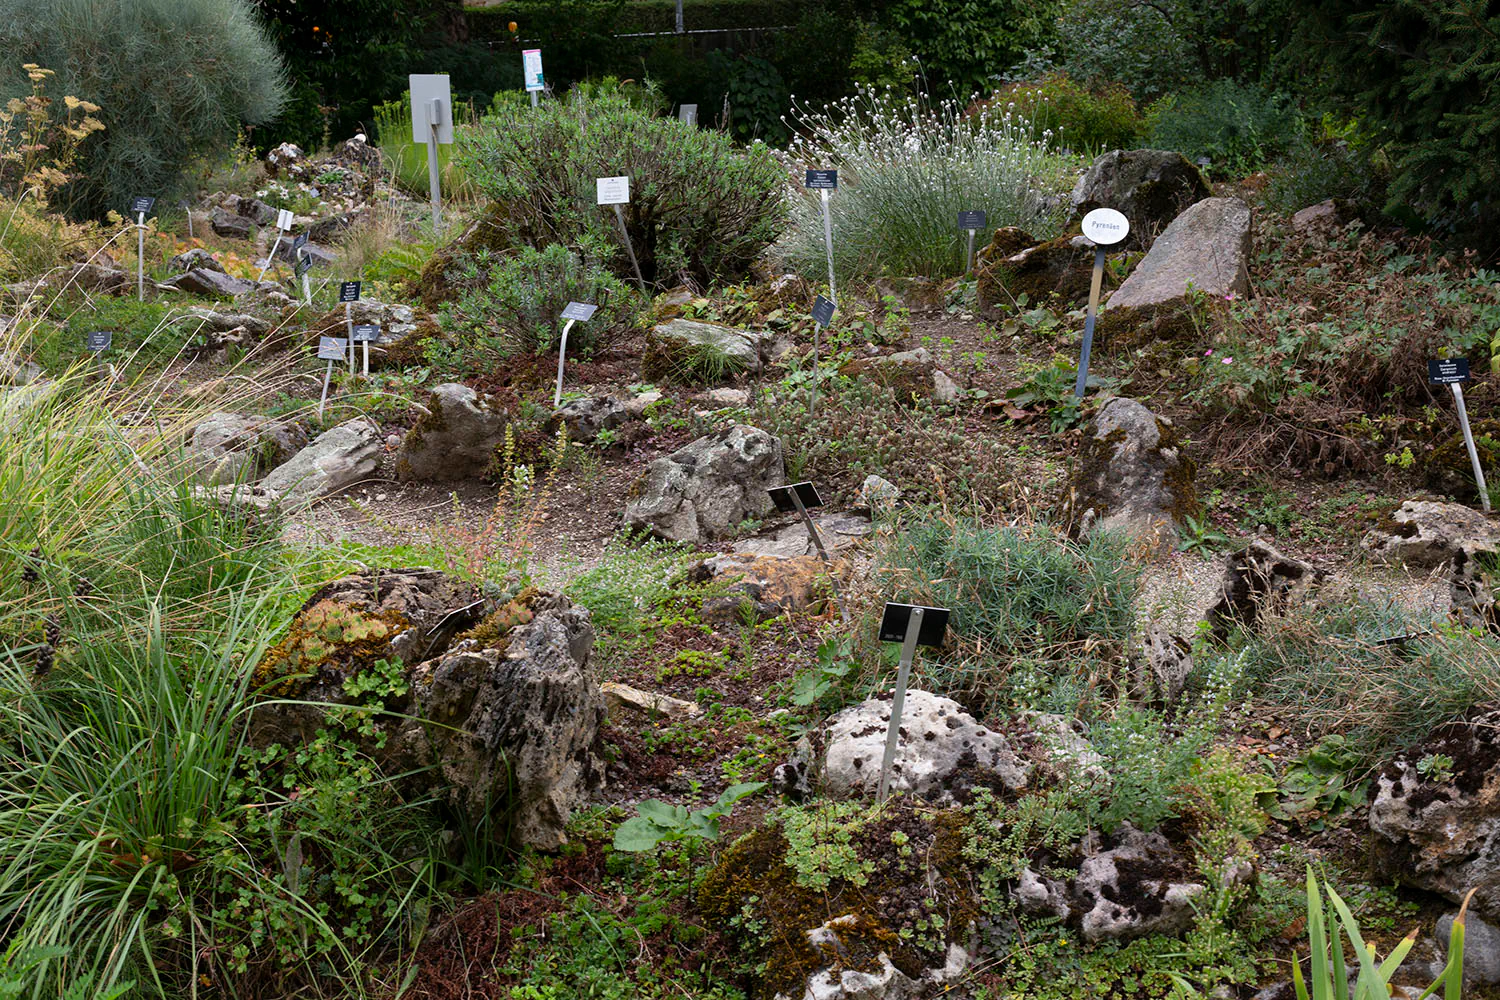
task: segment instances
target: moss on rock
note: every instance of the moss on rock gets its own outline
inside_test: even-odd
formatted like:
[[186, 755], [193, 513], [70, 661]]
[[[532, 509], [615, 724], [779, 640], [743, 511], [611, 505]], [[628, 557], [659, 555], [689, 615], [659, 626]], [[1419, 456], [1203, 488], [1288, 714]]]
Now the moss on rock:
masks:
[[1154, 344], [1189, 345], [1199, 338], [1200, 333], [1186, 300], [1174, 300], [1151, 306], [1108, 308], [1101, 311], [1096, 320], [1095, 343], [1098, 350], [1110, 352], [1125, 351]]
[[[1428, 487], [1437, 492], [1465, 500], [1477, 499], [1478, 490], [1463, 434], [1455, 432], [1427, 455], [1424, 464], [1424, 474]], [[1480, 463], [1489, 484], [1500, 483], [1500, 419], [1484, 419], [1470, 422]]]
[[1073, 308], [1087, 301], [1090, 288], [1094, 253], [1091, 245], [1074, 245], [1073, 240], [1079, 236], [1076, 229], [1056, 238], [1021, 250], [1009, 256], [991, 256], [985, 264], [978, 265], [977, 294], [981, 312], [988, 314], [1007, 307], [1024, 295], [1030, 304], [1047, 304], [1055, 297], [1068, 308]]

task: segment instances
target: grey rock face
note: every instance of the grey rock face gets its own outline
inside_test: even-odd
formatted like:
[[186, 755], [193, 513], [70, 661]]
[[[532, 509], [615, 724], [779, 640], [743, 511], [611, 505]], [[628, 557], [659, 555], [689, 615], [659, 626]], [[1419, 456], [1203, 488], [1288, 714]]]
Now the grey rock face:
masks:
[[1174, 705], [1182, 693], [1193, 669], [1193, 662], [1190, 643], [1180, 637], [1172, 635], [1159, 628], [1153, 628], [1146, 635], [1145, 659], [1155, 688], [1159, 696], [1167, 706]]
[[210, 225], [216, 234], [223, 237], [249, 240], [252, 232], [253, 223], [251, 219], [236, 213], [232, 213], [221, 208], [214, 208], [210, 218]]
[[[1369, 811], [1369, 826], [1373, 834], [1373, 860], [1378, 871], [1410, 886], [1438, 893], [1457, 903], [1471, 887], [1476, 889], [1472, 909], [1490, 920], [1500, 919], [1500, 709], [1490, 705], [1477, 708], [1461, 719], [1436, 729], [1416, 748], [1396, 758], [1376, 777], [1376, 792]], [[1438, 754], [1452, 759], [1451, 772], [1434, 781], [1416, 771], [1418, 761]]]
[[169, 261], [169, 267], [175, 271], [189, 271], [197, 269], [223, 271], [223, 268], [208, 250], [201, 248], [192, 248], [174, 257]]
[[1249, 293], [1248, 263], [1251, 251], [1251, 212], [1248, 205], [1236, 198], [1208, 198], [1191, 206], [1173, 221], [1155, 241], [1147, 255], [1107, 301], [1107, 309], [1155, 306], [1187, 296], [1189, 289], [1220, 299], [1231, 294], [1242, 297]]
[[273, 470], [262, 483], [263, 489], [290, 504], [307, 503], [369, 477], [378, 466], [382, 447], [379, 427], [370, 419], [362, 417], [341, 424], [321, 434], [287, 462]]
[[[907, 690], [898, 741], [891, 769], [890, 789], [910, 792], [942, 806], [964, 801], [975, 787], [987, 787], [1003, 794], [1025, 789], [1030, 768], [1015, 754], [1004, 735], [983, 728], [954, 701], [919, 690]], [[823, 723], [823, 751], [818, 768], [818, 788], [833, 798], [873, 798], [878, 790], [881, 766], [891, 715], [892, 701], [874, 699], [844, 709]]]
[[1174, 539], [1178, 513], [1192, 510], [1197, 503], [1193, 485], [1195, 466], [1182, 452], [1172, 421], [1157, 415], [1136, 400], [1121, 397], [1109, 401], [1096, 416], [1093, 431], [1083, 449], [1073, 487], [1072, 507], [1084, 530], [1107, 530], [1121, 532], [1157, 548]]
[[[1465, 916], [1465, 935], [1463, 961], [1463, 979], [1466, 987], [1471, 988], [1500, 984], [1500, 929], [1471, 912]], [[1439, 917], [1435, 927], [1435, 938], [1442, 960], [1447, 961], [1451, 930], [1458, 913], [1451, 912]]]
[[1322, 202], [1304, 208], [1295, 213], [1292, 218], [1292, 228], [1297, 234], [1307, 237], [1327, 238], [1336, 234], [1346, 226], [1354, 217], [1349, 205], [1335, 199], [1328, 199]]
[[[336, 262], [337, 256], [331, 251], [314, 243], [309, 242], [301, 248], [302, 255], [309, 260], [314, 268], [328, 266]], [[292, 240], [283, 240], [276, 251], [276, 257], [286, 263], [295, 265], [297, 258], [297, 250], [293, 247]]]
[[896, 485], [877, 475], [869, 475], [864, 479], [856, 498], [856, 504], [860, 507], [876, 512], [890, 509], [900, 502], [902, 491]]
[[436, 387], [427, 395], [426, 406], [431, 413], [421, 416], [404, 438], [397, 455], [397, 477], [403, 481], [422, 480], [451, 480], [475, 477], [485, 472], [495, 460], [496, 448], [503, 442], [508, 416], [495, 398], [458, 383], [446, 383]]
[[1479, 512], [1457, 504], [1409, 500], [1393, 513], [1389, 523], [1371, 530], [1361, 542], [1361, 548], [1378, 561], [1391, 564], [1402, 564], [1415, 568], [1431, 568], [1450, 563], [1459, 553], [1494, 552], [1500, 549], [1500, 525]]
[[231, 276], [220, 270], [197, 268], [186, 273], [167, 280], [164, 285], [195, 294], [208, 295], [219, 295], [235, 297], [256, 290], [257, 286], [255, 282]]
[[186, 453], [200, 480], [210, 485], [249, 481], [287, 461], [308, 443], [305, 433], [295, 425], [232, 413], [214, 413], [194, 428], [189, 437]]
[[341, 213], [322, 219], [310, 226], [308, 230], [309, 238], [312, 243], [320, 244], [327, 243], [335, 239], [353, 226], [363, 217], [363, 210], [355, 210], [349, 212]]
[[1257, 539], [1242, 550], [1226, 557], [1220, 598], [1208, 611], [1206, 617], [1216, 635], [1225, 636], [1235, 625], [1253, 629], [1264, 613], [1281, 613], [1295, 600], [1304, 599], [1320, 585], [1326, 574], [1309, 562], [1285, 555], [1263, 540]]
[[769, 338], [762, 333], [695, 321], [677, 319], [654, 327], [648, 336], [642, 370], [647, 379], [698, 379], [718, 374], [731, 375], [741, 372], [759, 372], [769, 345]]
[[[1118, 845], [1084, 860], [1074, 884], [1074, 894], [1083, 912], [1080, 927], [1086, 941], [1127, 940], [1152, 934], [1173, 935], [1189, 929], [1194, 921], [1193, 900], [1207, 890], [1199, 875], [1161, 834], [1139, 832], [1125, 823], [1117, 835]], [[1246, 881], [1254, 872], [1246, 862], [1233, 868], [1227, 878], [1233, 882]]]
[[1139, 149], [1130, 151], [1116, 150], [1101, 154], [1075, 186], [1070, 199], [1078, 217], [1099, 207], [1112, 208], [1126, 215], [1131, 225], [1131, 233], [1125, 245], [1134, 248], [1150, 247], [1153, 239], [1190, 205], [1211, 196], [1212, 192], [1198, 168], [1179, 153], [1161, 150]]
[[736, 426], [695, 440], [673, 454], [653, 461], [630, 488], [624, 518], [626, 527], [645, 530], [668, 540], [690, 542], [711, 541], [729, 537], [743, 520], [767, 514], [774, 508], [766, 491], [785, 482], [781, 443], [767, 432], [744, 424]]
[[435, 765], [445, 782], [450, 805], [475, 821], [500, 802], [515, 809], [516, 839], [526, 845], [548, 850], [566, 843], [564, 828], [571, 814], [603, 782], [604, 768], [596, 750], [606, 710], [590, 656], [595, 637], [587, 611], [560, 597], [541, 597], [536, 600], [532, 621], [513, 630], [504, 649], [475, 649], [475, 640], [466, 640], [439, 658], [423, 663], [411, 672], [413, 720], [406, 721], [398, 740], [419, 767]]
[[223, 313], [200, 307], [193, 307], [188, 310], [189, 314], [201, 320], [206, 330], [216, 332], [226, 332], [237, 329], [244, 329], [257, 336], [264, 335], [270, 331], [271, 323], [253, 315], [242, 313]]
[[626, 421], [630, 415], [626, 402], [610, 396], [597, 396], [567, 401], [554, 413], [554, 421], [567, 426], [569, 440], [577, 442], [591, 442], [598, 438], [600, 431], [616, 428]]
[[270, 225], [276, 221], [278, 214], [276, 209], [260, 199], [252, 198], [241, 198], [236, 210], [239, 215], [249, 219], [258, 226], [265, 226]]

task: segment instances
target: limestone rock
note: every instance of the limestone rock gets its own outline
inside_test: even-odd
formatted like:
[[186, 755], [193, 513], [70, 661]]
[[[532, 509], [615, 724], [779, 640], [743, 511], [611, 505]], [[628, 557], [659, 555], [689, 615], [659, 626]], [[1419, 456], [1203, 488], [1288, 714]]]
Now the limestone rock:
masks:
[[1156, 307], [1186, 297], [1190, 289], [1220, 300], [1231, 294], [1242, 297], [1249, 294], [1248, 264], [1251, 251], [1251, 212], [1249, 206], [1237, 198], [1208, 198], [1194, 204], [1175, 219], [1155, 241], [1150, 251], [1108, 300], [1107, 310]]
[[1164, 703], [1169, 707], [1175, 704], [1182, 693], [1193, 670], [1191, 644], [1181, 637], [1172, 635], [1159, 628], [1151, 628], [1146, 635], [1145, 657], [1155, 691]]
[[363, 218], [364, 209], [357, 209], [324, 218], [312, 224], [307, 230], [310, 242], [316, 244], [326, 244], [336, 239], [351, 228]]
[[856, 497], [856, 506], [874, 512], [893, 508], [900, 500], [903, 492], [896, 485], [877, 475], [868, 475], [863, 482]]
[[669, 718], [695, 718], [703, 713], [698, 703], [684, 700], [658, 693], [644, 691], [616, 682], [606, 682], [600, 686], [607, 710], [613, 715], [623, 712], [635, 712], [653, 716], [663, 716]]
[[718, 540], [732, 535], [744, 519], [764, 516], [774, 508], [766, 491], [785, 482], [781, 444], [775, 437], [757, 428], [741, 424], [695, 440], [672, 454], [653, 461], [629, 489], [624, 517], [625, 527], [645, 530], [668, 540], [694, 543]]
[[[915, 980], [895, 967], [888, 953], [881, 951], [875, 957], [876, 968], [869, 970], [847, 968], [848, 957], [856, 950], [851, 946], [859, 937], [859, 922], [853, 914], [845, 914], [807, 932], [808, 942], [813, 949], [828, 959], [831, 964], [810, 976], [802, 1000], [917, 1000], [934, 995], [934, 991], [963, 977], [969, 966], [969, 955], [959, 944], [950, 944], [943, 966], [926, 970]], [[779, 1000], [794, 1000], [784, 994], [778, 994]]]
[[188, 314], [202, 321], [202, 325], [206, 330], [216, 332], [225, 332], [237, 329], [244, 329], [257, 336], [267, 334], [271, 328], [271, 323], [253, 315], [245, 313], [223, 313], [200, 307], [193, 307], [188, 310]]
[[[424, 340], [441, 338], [442, 332], [429, 314], [401, 304], [385, 303], [372, 299], [364, 299], [351, 305], [349, 319], [354, 325], [373, 324], [379, 326], [379, 339], [370, 345], [371, 369], [376, 370], [421, 364], [424, 357]], [[311, 342], [322, 336], [345, 337], [347, 328], [344, 308], [340, 306], [312, 321], [307, 328], [307, 340]]]
[[[315, 243], [310, 242], [301, 247], [301, 255], [310, 262], [310, 266], [314, 268], [330, 266], [337, 261], [337, 254]], [[282, 240], [276, 250], [276, 258], [288, 264], [295, 265], [298, 253], [291, 240]]]
[[1174, 538], [1178, 519], [1196, 507], [1195, 464], [1183, 454], [1173, 422], [1155, 414], [1137, 400], [1121, 397], [1108, 401], [1096, 416], [1091, 435], [1085, 440], [1070, 501], [1074, 514], [1084, 531], [1105, 530], [1122, 532], [1153, 547], [1162, 547]]
[[194, 294], [236, 297], [257, 289], [255, 282], [231, 276], [221, 271], [199, 267], [169, 279], [162, 284]]
[[[748, 554], [720, 554], [704, 561], [693, 571], [696, 579], [730, 581], [730, 592], [707, 599], [702, 610], [704, 620], [712, 622], [731, 622], [739, 620], [743, 608], [748, 602], [758, 620], [765, 621], [793, 611], [814, 611], [821, 608], [829, 596], [828, 571], [819, 557], [811, 555], [783, 557]], [[847, 574], [847, 564], [836, 560], [832, 573], [842, 576]]]
[[741, 372], [756, 372], [760, 370], [769, 347], [769, 338], [762, 333], [695, 321], [677, 319], [656, 326], [647, 335], [642, 367], [644, 377], [654, 380], [697, 381], [712, 381]]
[[1390, 521], [1368, 532], [1360, 546], [1379, 562], [1401, 564], [1415, 568], [1431, 568], [1451, 563], [1459, 553], [1494, 552], [1500, 549], [1500, 525], [1478, 511], [1456, 504], [1409, 500], [1391, 515]]
[[284, 464], [274, 469], [261, 484], [263, 489], [290, 504], [307, 503], [367, 478], [377, 469], [382, 449], [379, 427], [370, 418], [361, 417], [346, 422], [324, 432]]
[[738, 408], [742, 409], [748, 406], [750, 401], [750, 394], [747, 390], [728, 387], [719, 387], [710, 390], [704, 394], [704, 400], [708, 405], [718, 408]]
[[1115, 150], [1101, 154], [1075, 185], [1071, 198], [1075, 214], [1080, 217], [1097, 208], [1111, 208], [1122, 212], [1130, 220], [1131, 232], [1124, 246], [1132, 249], [1150, 247], [1158, 234], [1189, 206], [1211, 196], [1212, 192], [1198, 168], [1180, 153], [1164, 150], [1138, 149], [1129, 151]]
[[136, 287], [136, 276], [115, 268], [93, 263], [76, 263], [54, 269], [33, 280], [3, 286], [6, 292], [18, 299], [23, 300], [39, 292], [60, 290], [72, 288], [91, 293], [121, 295], [134, 292]]
[[494, 464], [497, 448], [503, 443], [509, 416], [496, 398], [458, 383], [446, 383], [433, 388], [424, 400], [428, 413], [421, 415], [403, 440], [396, 458], [397, 477], [402, 481], [424, 480], [453, 480], [480, 476]]
[[267, 173], [274, 177], [284, 173], [290, 177], [300, 177], [305, 173], [306, 159], [304, 151], [299, 147], [291, 143], [283, 143], [268, 152], [265, 158]]
[[[1160, 833], [1142, 833], [1125, 823], [1117, 834], [1115, 846], [1085, 859], [1074, 882], [1074, 894], [1082, 909], [1081, 932], [1086, 941], [1116, 940], [1123, 941], [1154, 934], [1175, 935], [1190, 928], [1195, 917], [1192, 901], [1206, 891], [1200, 875]], [[1254, 872], [1246, 861], [1231, 869], [1227, 879], [1235, 883], [1248, 880]]]
[[[816, 554], [816, 549], [807, 532], [805, 525], [799, 519], [770, 533], [739, 540], [732, 545], [735, 553], [766, 557], [787, 558]], [[817, 509], [809, 512], [826, 550], [832, 554], [851, 547], [872, 534], [873, 526], [869, 518], [860, 514], [829, 512], [824, 509]]]
[[[906, 691], [899, 738], [891, 770], [890, 789], [909, 792], [942, 807], [965, 801], [974, 788], [988, 787], [1003, 796], [1026, 788], [1030, 768], [1016, 756], [1005, 736], [982, 727], [954, 701], [919, 690]], [[833, 798], [873, 798], [877, 793], [892, 704], [890, 700], [874, 699], [844, 709], [825, 722], [822, 728], [824, 750], [818, 768], [818, 787]]]
[[[1465, 986], [1470, 989], [1500, 984], [1500, 928], [1471, 912], [1465, 916], [1465, 936], [1463, 960], [1463, 978]], [[1449, 912], [1439, 918], [1435, 927], [1435, 939], [1441, 959], [1446, 963], [1452, 926], [1457, 916], [1457, 912]]]
[[[1377, 776], [1375, 794], [1369, 810], [1369, 826], [1373, 834], [1374, 862], [1377, 871], [1406, 885], [1443, 895], [1457, 904], [1471, 888], [1477, 889], [1472, 906], [1479, 914], [1492, 920], [1500, 919], [1500, 707], [1493, 704], [1476, 707], [1460, 719], [1437, 728], [1416, 747], [1392, 760]], [[1417, 761], [1440, 755], [1452, 759], [1449, 775], [1425, 776], [1417, 771]]]
[[916, 398], [928, 399], [949, 404], [957, 402], [962, 392], [947, 374], [938, 369], [936, 359], [926, 347], [920, 347], [913, 350], [887, 355], [856, 359], [845, 364], [840, 370], [841, 375], [858, 378], [871, 378], [895, 390], [899, 399], [906, 401]]
[[250, 219], [236, 213], [232, 213], [221, 208], [215, 208], [211, 214], [210, 223], [215, 234], [223, 237], [249, 240], [254, 225]]
[[186, 454], [199, 479], [209, 485], [249, 481], [286, 462], [308, 443], [306, 434], [297, 425], [238, 414], [221, 412], [213, 414], [195, 427], [190, 434]]
[[241, 198], [236, 209], [237, 214], [249, 219], [257, 226], [267, 226], [272, 224], [277, 220], [278, 210], [258, 198]]
[[612, 396], [602, 395], [572, 400], [565, 403], [555, 412], [553, 419], [554, 429], [559, 423], [567, 426], [569, 442], [591, 442], [598, 438], [601, 431], [618, 427], [626, 421], [629, 415], [627, 404]]
[[1029, 868], [1025, 868], [1011, 893], [1022, 913], [1035, 917], [1050, 917], [1065, 921], [1073, 915], [1073, 906], [1065, 883], [1053, 878], [1038, 874]]
[[213, 270], [222, 272], [223, 268], [210, 251], [202, 248], [193, 248], [175, 256], [169, 262], [170, 269], [177, 271], [190, 271], [196, 269]]
[[1301, 236], [1324, 239], [1334, 236], [1356, 217], [1351, 205], [1340, 199], [1328, 199], [1322, 202], [1303, 208], [1294, 214], [1291, 221], [1293, 231]]
[[1219, 600], [1208, 610], [1206, 618], [1217, 636], [1223, 637], [1234, 627], [1254, 628], [1264, 613], [1283, 613], [1292, 601], [1305, 598], [1322, 583], [1326, 573], [1308, 562], [1285, 555], [1263, 540], [1258, 538], [1241, 551], [1226, 556]]

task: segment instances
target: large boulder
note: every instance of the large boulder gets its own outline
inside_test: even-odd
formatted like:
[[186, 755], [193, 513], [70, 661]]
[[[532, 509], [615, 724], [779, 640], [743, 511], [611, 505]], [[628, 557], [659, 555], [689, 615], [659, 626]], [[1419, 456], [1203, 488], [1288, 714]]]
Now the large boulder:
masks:
[[766, 490], [785, 484], [783, 458], [780, 440], [760, 429], [746, 425], [736, 425], [725, 430], [699, 438], [670, 455], [653, 461], [629, 489], [624, 517], [625, 527], [644, 530], [667, 540], [694, 543], [719, 540], [731, 536], [745, 519], [764, 516], [775, 509]]
[[249, 240], [254, 226], [253, 220], [237, 213], [232, 213], [222, 208], [215, 208], [211, 214], [210, 223], [214, 233], [222, 237]]
[[1150, 247], [1156, 236], [1190, 205], [1211, 196], [1212, 192], [1198, 168], [1178, 152], [1137, 148], [1129, 151], [1115, 150], [1100, 155], [1075, 185], [1071, 198], [1075, 214], [1081, 217], [1096, 208], [1111, 208], [1121, 212], [1130, 220], [1131, 232], [1124, 246], [1133, 249]]
[[647, 379], [711, 383], [744, 372], [758, 372], [770, 347], [770, 336], [759, 332], [682, 319], [676, 319], [656, 326], [648, 333], [642, 363], [642, 373]]
[[1376, 562], [1428, 569], [1449, 564], [1461, 553], [1472, 555], [1478, 552], [1494, 553], [1500, 550], [1500, 525], [1479, 512], [1457, 504], [1409, 500], [1393, 513], [1389, 520], [1368, 532], [1360, 543]]
[[223, 272], [223, 268], [210, 251], [202, 248], [192, 248], [173, 257], [169, 262], [169, 268], [175, 271], [189, 271], [195, 269], [217, 270]]
[[273, 470], [261, 484], [263, 490], [289, 504], [307, 503], [367, 478], [377, 469], [383, 448], [379, 425], [368, 418], [359, 417], [325, 431], [285, 463]]
[[567, 401], [553, 414], [553, 427], [566, 426], [569, 440], [575, 442], [591, 442], [597, 439], [602, 431], [615, 429], [627, 421], [630, 415], [627, 404], [619, 398], [606, 395], [599, 395]]
[[189, 436], [186, 455], [198, 478], [209, 485], [250, 481], [286, 462], [308, 443], [306, 433], [296, 424], [232, 413], [219, 412], [213, 414], [194, 427]]
[[260, 199], [254, 198], [241, 198], [236, 208], [237, 214], [248, 219], [258, 226], [268, 226], [275, 222], [278, 216], [278, 210]]
[[[1015, 754], [1005, 736], [981, 726], [954, 701], [920, 690], [907, 690], [890, 778], [890, 790], [908, 792], [939, 806], [965, 802], [975, 788], [987, 788], [1008, 796], [1027, 787], [1030, 767]], [[817, 786], [833, 798], [874, 798], [877, 792], [893, 702], [877, 698], [844, 709], [826, 721], [821, 730], [822, 755], [816, 766]]]
[[1107, 301], [1108, 310], [1155, 307], [1187, 296], [1190, 290], [1221, 299], [1229, 295], [1244, 296], [1250, 293], [1248, 267], [1251, 250], [1251, 210], [1246, 203], [1234, 197], [1214, 198], [1199, 200], [1170, 223], [1146, 256]]
[[1492, 704], [1472, 709], [1465, 717], [1435, 729], [1416, 747], [1392, 760], [1377, 776], [1375, 794], [1368, 812], [1376, 871], [1406, 885], [1440, 894], [1458, 903], [1471, 888], [1477, 890], [1472, 905], [1482, 916], [1500, 920], [1500, 707]]
[[991, 244], [976, 262], [976, 291], [980, 312], [988, 316], [1012, 309], [1024, 298], [1027, 304], [1075, 308], [1087, 302], [1091, 287], [1094, 246], [1080, 235], [1070, 234], [1038, 244], [1016, 247], [1023, 232], [1012, 229], [1000, 229]]
[[202, 267], [196, 267], [187, 272], [164, 281], [163, 285], [194, 294], [236, 297], [255, 290], [259, 287], [255, 282], [229, 275], [221, 270]]
[[1084, 532], [1101, 529], [1121, 532], [1158, 548], [1175, 538], [1176, 526], [1185, 515], [1196, 509], [1195, 466], [1183, 451], [1176, 429], [1169, 419], [1158, 416], [1137, 400], [1121, 397], [1110, 400], [1097, 414], [1091, 433], [1085, 438], [1069, 502], [1075, 519]]
[[426, 413], [422, 414], [402, 441], [396, 457], [397, 478], [403, 481], [424, 480], [452, 480], [476, 477], [484, 474], [495, 464], [497, 449], [504, 441], [509, 415], [497, 398], [457, 383], [444, 383], [431, 390], [425, 398]]
[[[409, 796], [436, 798], [473, 828], [492, 816], [509, 815], [518, 842], [547, 849], [562, 845], [568, 814], [603, 780], [596, 739], [605, 712], [591, 657], [594, 634], [586, 610], [573, 607], [566, 598], [525, 590], [505, 602], [488, 598], [472, 585], [431, 569], [371, 570], [333, 582], [314, 594], [296, 615], [285, 637], [266, 654], [256, 671], [255, 686], [267, 697], [250, 716], [250, 740], [257, 746], [306, 743], [331, 724], [328, 706], [367, 712], [357, 727], [345, 727], [345, 735]], [[350, 693], [352, 678], [387, 676], [377, 695]], [[496, 824], [496, 835], [505, 836], [505, 824]]]
[[1327, 573], [1309, 562], [1283, 554], [1263, 539], [1256, 539], [1239, 551], [1225, 557], [1218, 601], [1206, 611], [1206, 619], [1216, 637], [1224, 638], [1234, 628], [1254, 629], [1264, 616], [1285, 613], [1294, 602], [1308, 599], [1324, 580]]

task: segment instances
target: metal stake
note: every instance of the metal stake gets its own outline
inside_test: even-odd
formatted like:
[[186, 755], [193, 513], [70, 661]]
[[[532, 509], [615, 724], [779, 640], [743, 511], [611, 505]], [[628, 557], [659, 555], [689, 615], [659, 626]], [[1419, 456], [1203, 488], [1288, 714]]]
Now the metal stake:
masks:
[[263, 279], [265, 273], [273, 264], [284, 234], [278, 228], [276, 237], [265, 265], [258, 274], [257, 284]]
[[355, 358], [354, 341], [352, 317], [352, 303], [345, 301], [346, 317], [346, 334], [348, 345], [348, 352], [349, 372], [351, 376], [354, 374], [355, 364]]
[[967, 231], [967, 246], [966, 267], [965, 274], [973, 273], [974, 253], [975, 230], [971, 229]]
[[[369, 341], [365, 339], [362, 343], [363, 362], [362, 360], [362, 377], [368, 380], [369, 374]], [[351, 342], [351, 351], [352, 349], [352, 340]]]
[[884, 802], [888, 793], [890, 773], [898, 740], [905, 695], [924, 613], [923, 607], [914, 607], [909, 616], [906, 635], [902, 648], [895, 691], [892, 703], [892, 714], [883, 756], [877, 798], [877, 802]]
[[850, 624], [849, 614], [838, 592], [837, 584], [830, 557], [822, 542], [814, 521], [805, 507], [796, 489], [792, 488], [789, 492], [817, 553], [824, 564], [827, 572], [831, 592], [840, 609], [842, 621], [846, 626]]
[[828, 260], [830, 299], [836, 306], [838, 302], [835, 283], [833, 249], [833, 243], [830, 206], [830, 190], [825, 188], [820, 189], [826, 248]]
[[144, 254], [145, 212], [140, 212], [138, 218], [138, 300], [144, 302]]
[[1483, 511], [1488, 514], [1492, 511], [1485, 478], [1469, 422], [1461, 383], [1454, 382], [1449, 384], [1454, 396], [1461, 428], [1476, 480]]
[[618, 225], [632, 265], [640, 290], [644, 293], [646, 289], [642, 273], [628, 233], [624, 216], [623, 208], [619, 203], [613, 206]]
[[331, 378], [331, 374], [333, 369], [333, 362], [330, 358], [327, 365], [318, 412], [320, 421], [323, 419]]
[[529, 92], [531, 108], [535, 108], [539, 107], [539, 102], [538, 91], [534, 90], [530, 90]]
[[1077, 381], [1075, 387], [1075, 396], [1080, 399], [1085, 395], [1089, 361], [1094, 335], [1105, 260], [1105, 247], [1099, 246], [1096, 251], [1093, 269], [1091, 287]]
[[[311, 306], [311, 300], [310, 283], [307, 270], [303, 269], [302, 280], [306, 305]], [[297, 254], [299, 261], [305, 256], [305, 248], [298, 248]]]
[[427, 145], [431, 212], [434, 231], [439, 230], [441, 223], [440, 192], [440, 175], [438, 151], [439, 141], [438, 132], [441, 121], [441, 102], [438, 98], [427, 102], [426, 106], [429, 135]]
[[560, 406], [564, 372], [565, 353], [568, 335], [574, 322], [571, 318], [564, 324], [560, 341], [556, 388], [554, 399], [554, 410]]

